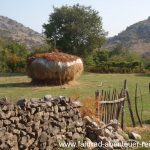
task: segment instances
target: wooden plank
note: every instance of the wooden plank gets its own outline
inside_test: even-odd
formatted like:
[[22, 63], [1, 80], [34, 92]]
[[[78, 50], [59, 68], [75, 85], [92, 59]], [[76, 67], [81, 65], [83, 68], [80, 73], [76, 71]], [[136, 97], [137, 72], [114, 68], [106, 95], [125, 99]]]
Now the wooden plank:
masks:
[[101, 104], [113, 104], [124, 101], [125, 98], [121, 98], [117, 100], [107, 101], [101, 101]]

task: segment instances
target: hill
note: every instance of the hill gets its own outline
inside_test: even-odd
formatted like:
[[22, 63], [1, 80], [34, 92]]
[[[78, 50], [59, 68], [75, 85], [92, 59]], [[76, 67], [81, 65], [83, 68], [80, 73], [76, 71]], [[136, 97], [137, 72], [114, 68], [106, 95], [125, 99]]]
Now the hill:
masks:
[[124, 46], [142, 54], [143, 55], [147, 56], [148, 54], [150, 57], [150, 16], [147, 20], [141, 21], [132, 25], [128, 27], [122, 32], [118, 34], [118, 35], [108, 39], [107, 44], [106, 42], [106, 47], [108, 48], [112, 48], [114, 46], [118, 44], [122, 44]]
[[12, 40], [24, 45], [28, 48], [31, 49], [31, 48], [40, 46], [44, 43], [44, 39], [42, 35], [42, 34], [39, 33], [33, 30], [28, 27], [26, 27], [22, 24], [17, 22], [16, 21], [9, 18], [8, 17], [0, 16], [0, 38], [3, 38], [7, 40]]

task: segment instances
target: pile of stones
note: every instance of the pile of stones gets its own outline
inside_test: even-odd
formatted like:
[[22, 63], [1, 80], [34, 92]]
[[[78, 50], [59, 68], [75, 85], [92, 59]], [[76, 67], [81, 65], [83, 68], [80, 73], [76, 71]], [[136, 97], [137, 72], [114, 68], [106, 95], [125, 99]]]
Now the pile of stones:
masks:
[[58, 150], [60, 146], [60, 143], [76, 143], [75, 147], [82, 147], [87, 150], [88, 149], [95, 149], [107, 150], [120, 149], [124, 149], [125, 147], [118, 146], [119, 143], [125, 143], [129, 144], [138, 140], [141, 140], [141, 136], [133, 132], [127, 134], [121, 129], [117, 120], [111, 120], [109, 124], [105, 124], [104, 122], [96, 123], [93, 118], [86, 116], [82, 118], [79, 109], [83, 105], [78, 101], [73, 101], [66, 97], [61, 96], [57, 97], [52, 97], [51, 95], [47, 95], [43, 98], [33, 98], [29, 100], [24, 99], [20, 100], [15, 104], [7, 102], [6, 99], [1, 99], [0, 102], [0, 149], [5, 150]]
[[85, 141], [90, 144], [87, 145], [92, 149], [97, 148], [101, 150], [113, 150], [117, 148], [118, 149], [125, 149], [131, 146], [131, 144], [135, 144], [139, 141], [137, 140], [141, 140], [141, 136], [139, 134], [132, 132], [127, 134], [121, 129], [118, 121], [116, 120], [111, 120], [109, 124], [105, 124], [104, 122], [100, 122], [99, 124], [94, 121], [94, 119], [92, 119], [88, 116], [84, 117], [85, 128], [86, 133], [85, 138], [86, 136]]
[[72, 101], [68, 98], [60, 96], [61, 97], [52, 97], [50, 94], [41, 99], [36, 98], [28, 100], [24, 99], [17, 102], [17, 104], [8, 103], [6, 100], [0, 100], [0, 149], [17, 150], [33, 149], [34, 150], [46, 150], [57, 149], [59, 142], [69, 142], [73, 141], [78, 140], [82, 141], [85, 136], [85, 130], [84, 123], [81, 117], [80, 113], [78, 109], [82, 105], [78, 102]]

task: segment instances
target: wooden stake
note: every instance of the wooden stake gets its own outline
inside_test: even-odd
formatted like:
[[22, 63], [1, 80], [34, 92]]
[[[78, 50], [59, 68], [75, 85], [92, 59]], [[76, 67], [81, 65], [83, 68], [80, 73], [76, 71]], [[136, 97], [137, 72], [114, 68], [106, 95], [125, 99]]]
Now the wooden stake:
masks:
[[135, 96], [135, 108], [138, 120], [141, 127], [142, 127], [142, 122], [139, 116], [137, 102], [137, 96], [138, 92], [137, 88], [138, 90], [138, 85], [136, 83]]

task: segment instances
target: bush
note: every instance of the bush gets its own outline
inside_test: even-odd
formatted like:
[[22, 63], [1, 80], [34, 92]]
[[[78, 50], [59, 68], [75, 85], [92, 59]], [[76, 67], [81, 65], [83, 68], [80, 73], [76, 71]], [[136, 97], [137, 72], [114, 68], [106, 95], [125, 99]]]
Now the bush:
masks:
[[25, 72], [26, 70], [26, 60], [29, 54], [29, 51], [23, 46], [14, 42], [6, 43], [8, 42], [2, 41], [0, 43], [0, 71], [3, 72]]
[[100, 73], [130, 73], [139, 72], [143, 72], [143, 68], [141, 62], [136, 61], [138, 62], [133, 61], [135, 62], [117, 62], [111, 61], [113, 62], [104, 62], [100, 63], [94, 67], [93, 66], [90, 70], [91, 72]]

